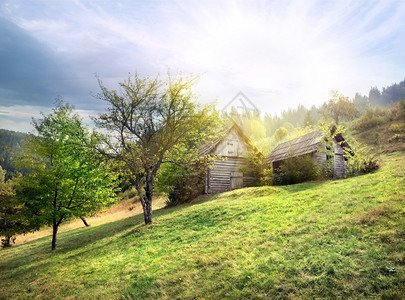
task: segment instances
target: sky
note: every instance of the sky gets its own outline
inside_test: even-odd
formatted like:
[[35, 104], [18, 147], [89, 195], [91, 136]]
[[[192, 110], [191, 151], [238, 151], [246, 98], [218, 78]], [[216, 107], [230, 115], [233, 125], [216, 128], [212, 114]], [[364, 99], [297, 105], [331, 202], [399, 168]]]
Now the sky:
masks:
[[330, 90], [337, 90], [353, 99], [356, 92], [368, 95], [371, 86], [381, 88], [405, 79], [405, 1], [341, 0], [337, 1], [287, 0], [270, 1], [265, 0], [227, 1], [218, 0], [194, 1], [135, 0], [119, 1], [63, 0], [1, 0], [0, 5], [0, 128], [26, 132], [32, 131], [31, 120], [51, 111], [55, 98], [61, 97], [75, 106], [78, 112], [85, 119], [105, 110], [105, 104], [94, 96], [100, 91], [95, 74], [111, 89], [116, 89], [118, 83], [136, 72], [142, 76], [166, 76], [169, 69], [172, 74], [200, 74], [201, 78], [195, 88], [198, 102], [205, 104], [216, 101], [218, 109], [223, 109], [241, 90], [262, 113], [274, 114], [301, 104], [307, 107], [318, 106], [328, 99]]

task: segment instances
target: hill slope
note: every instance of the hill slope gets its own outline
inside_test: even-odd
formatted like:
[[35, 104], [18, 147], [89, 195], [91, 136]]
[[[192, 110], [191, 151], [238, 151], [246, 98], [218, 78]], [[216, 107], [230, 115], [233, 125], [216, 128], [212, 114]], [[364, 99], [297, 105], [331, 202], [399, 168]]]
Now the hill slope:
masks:
[[301, 299], [326, 298], [380, 298], [401, 299], [405, 293], [405, 153], [393, 153], [385, 156], [383, 168], [376, 173], [344, 180], [301, 184], [292, 186], [251, 188], [234, 191], [211, 197], [204, 197], [193, 203], [174, 208], [155, 211], [153, 226], [143, 226], [141, 215], [102, 225], [60, 233], [58, 248], [54, 253], [50, 251], [50, 237], [43, 238], [0, 251], [0, 298], [31, 298], [38, 296], [45, 298], [120, 298], [135, 299], [212, 298], [216, 299], [277, 298]]

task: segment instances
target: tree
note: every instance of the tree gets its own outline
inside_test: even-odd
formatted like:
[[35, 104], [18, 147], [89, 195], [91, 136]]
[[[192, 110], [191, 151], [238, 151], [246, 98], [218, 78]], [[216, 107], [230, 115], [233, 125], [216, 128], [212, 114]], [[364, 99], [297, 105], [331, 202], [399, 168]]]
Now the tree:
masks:
[[360, 93], [356, 93], [354, 99], [353, 98], [353, 103], [357, 109], [361, 112], [365, 111], [366, 107], [369, 105], [368, 97], [366, 96], [361, 95]]
[[288, 136], [289, 132], [286, 128], [282, 127], [281, 127], [279, 128], [278, 128], [274, 134], [274, 138], [276, 142], [281, 142], [284, 138]]
[[190, 133], [186, 139], [176, 145], [165, 155], [165, 159], [156, 176], [156, 190], [162, 193], [166, 193], [168, 197], [167, 206], [169, 207], [188, 202], [200, 195], [204, 193], [205, 187], [206, 171], [214, 166], [215, 161], [219, 157], [208, 155], [198, 155], [201, 145], [209, 143], [216, 139], [223, 131], [223, 123], [228, 123], [227, 120], [221, 119], [218, 112], [214, 111], [206, 116], [211, 122]]
[[372, 87], [369, 92], [369, 102], [374, 105], [379, 105], [381, 102], [381, 93], [377, 87]]
[[331, 97], [327, 103], [326, 101], [320, 109], [319, 108], [319, 113], [323, 115], [326, 118], [331, 117], [334, 121], [337, 126], [342, 118], [350, 119], [354, 118], [358, 113], [358, 111], [354, 104], [350, 101], [348, 97], [346, 97], [338, 91], [331, 91], [330, 94]]
[[77, 114], [73, 114], [73, 108], [68, 104], [64, 104], [62, 100], [57, 100], [53, 112], [39, 120], [34, 119], [32, 123], [38, 135], [31, 134], [26, 141], [22, 153], [18, 156], [19, 165], [27, 168], [32, 171], [21, 180], [17, 186], [17, 196], [21, 197], [29, 210], [33, 212], [36, 217], [30, 220], [40, 226], [45, 225], [52, 225], [53, 230], [52, 243], [52, 250], [56, 249], [56, 241], [59, 225], [65, 220], [75, 217], [83, 217], [97, 211], [106, 205], [113, 203], [115, 196], [114, 190], [116, 176], [111, 171], [108, 163], [104, 162], [100, 154], [94, 150], [101, 142], [96, 136], [83, 126], [81, 120]]
[[170, 150], [187, 139], [194, 132], [210, 123], [209, 113], [210, 107], [199, 107], [191, 101], [194, 97], [192, 90], [196, 78], [173, 77], [169, 74], [166, 80], [158, 78], [141, 77], [136, 74], [132, 78], [128, 77], [126, 81], [119, 83], [121, 94], [114, 90], [108, 90], [99, 79], [101, 91], [98, 98], [108, 103], [107, 112], [99, 115], [95, 121], [100, 128], [106, 129], [109, 133], [109, 138], [104, 149], [100, 149], [103, 154], [110, 158], [114, 159], [121, 164], [124, 173], [130, 178], [138, 193], [143, 210], [145, 224], [152, 224], [152, 200], [156, 175]]
[[2, 247], [8, 247], [14, 239], [15, 234], [24, 232], [24, 226], [22, 221], [21, 208], [21, 203], [19, 203], [16, 197], [15, 191], [12, 185], [12, 180], [5, 180], [6, 172], [0, 165], [0, 236], [4, 237], [1, 241]]
[[304, 122], [304, 126], [313, 126], [314, 124], [315, 123], [310, 110], [307, 110], [305, 114]]

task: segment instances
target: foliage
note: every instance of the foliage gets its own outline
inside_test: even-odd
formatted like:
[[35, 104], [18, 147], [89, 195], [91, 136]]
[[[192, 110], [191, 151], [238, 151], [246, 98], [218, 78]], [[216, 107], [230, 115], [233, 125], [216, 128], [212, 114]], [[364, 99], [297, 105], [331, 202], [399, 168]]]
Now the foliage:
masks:
[[326, 101], [323, 105], [319, 110], [319, 113], [325, 117], [323, 118], [332, 118], [337, 126], [342, 119], [350, 120], [354, 118], [358, 113], [358, 111], [353, 102], [349, 101], [349, 98], [345, 96], [336, 90], [332, 90], [330, 93], [330, 98], [327, 103]]
[[379, 126], [385, 123], [387, 120], [388, 113], [387, 110], [379, 107], [374, 107], [370, 105], [368, 105], [365, 110], [361, 117], [353, 121], [352, 126], [351, 126], [354, 130], [363, 131], [370, 129], [374, 127]]
[[252, 148], [247, 154], [247, 159], [248, 165], [241, 167], [240, 170], [243, 174], [247, 174], [247, 175], [256, 179], [253, 183], [253, 186], [259, 186], [270, 185], [272, 182], [272, 169], [267, 167], [264, 162], [264, 157], [262, 153], [257, 150], [258, 149]]
[[403, 237], [405, 225], [403, 214], [405, 194], [405, 158], [403, 153], [391, 153], [382, 157], [385, 162], [380, 170], [372, 174], [338, 181], [315, 182], [279, 187], [259, 187], [236, 190], [211, 197], [204, 196], [196, 201], [178, 207], [154, 211], [154, 227], [144, 227], [142, 214], [102, 225], [61, 233], [58, 251], [49, 256], [47, 246], [51, 238], [45, 237], [13, 248], [0, 250], [0, 287], [2, 298], [13, 299], [47, 298], [86, 299], [124, 298], [129, 299], [196, 299], [200, 298], [229, 299], [275, 298], [280, 299], [401, 299], [405, 293], [404, 279], [405, 241]]
[[166, 207], [170, 207], [189, 202], [204, 193], [205, 185], [205, 175], [207, 169], [213, 166], [213, 157], [205, 156], [192, 162], [192, 165], [188, 165], [182, 164], [183, 165], [166, 164], [164, 168], [161, 169], [160, 178], [166, 178], [171, 180], [171, 184], [166, 183], [166, 187], [171, 186], [170, 190], [168, 190], [168, 199], [166, 203]]
[[394, 123], [390, 125], [389, 130], [395, 133], [405, 133], [405, 122], [403, 123]]
[[118, 196], [120, 200], [124, 200], [136, 197], [139, 195], [134, 187], [131, 187], [124, 191], [119, 193]]
[[[370, 153], [369, 146], [359, 143], [349, 132], [346, 128], [340, 125], [335, 126], [326, 122], [320, 124], [319, 128], [323, 133], [326, 138], [322, 141], [325, 147], [324, 151], [328, 157], [333, 157], [334, 153], [334, 143], [336, 142], [343, 147], [345, 162], [345, 177], [350, 177], [368, 173], [377, 170], [379, 165], [375, 155]], [[326, 175], [331, 178], [333, 173], [334, 166], [333, 165], [333, 159], [328, 159], [325, 167]], [[380, 137], [375, 136], [375, 140]], [[339, 141], [342, 137], [343, 139]]]
[[384, 106], [388, 106], [388, 105], [397, 101], [402, 98], [405, 98], [405, 80], [402, 81], [383, 88], [381, 92], [380, 91], [377, 87], [374, 87], [370, 89], [369, 96], [369, 100], [371, 104], [375, 105]]
[[317, 180], [320, 176], [320, 167], [310, 155], [306, 155], [298, 157], [291, 157], [285, 160], [282, 164], [275, 172], [273, 176], [273, 183], [276, 185], [283, 185], [301, 183], [306, 181]]
[[99, 127], [107, 130], [110, 134], [102, 153], [107, 157], [120, 163], [123, 171], [136, 188], [143, 208], [145, 224], [150, 224], [152, 220], [152, 212], [151, 208], [156, 176], [166, 157], [175, 146], [183, 142], [199, 128], [203, 128], [210, 123], [212, 107], [208, 106], [201, 107], [191, 101], [194, 97], [192, 89], [197, 77], [184, 77], [180, 76], [174, 77], [169, 74], [167, 79], [144, 77], [136, 75], [120, 83], [121, 93], [106, 88], [99, 79], [101, 92], [97, 97], [106, 102], [108, 106], [107, 112], [99, 115], [96, 121]]
[[289, 133], [287, 129], [283, 127], [279, 127], [281, 128], [278, 128], [274, 134], [274, 138], [276, 142], [280, 142], [285, 139], [288, 135]]
[[206, 170], [213, 167], [214, 162], [218, 157], [206, 155], [199, 155], [199, 148], [203, 145], [210, 142], [220, 134], [221, 126], [221, 121], [217, 113], [213, 111], [210, 116], [211, 121], [203, 127], [197, 129], [189, 134], [188, 138], [175, 146], [169, 151], [163, 164], [157, 175], [157, 180], [156, 184], [157, 190], [168, 195], [167, 207], [173, 206], [190, 201], [204, 192], [205, 186], [205, 178]]
[[359, 93], [356, 93], [353, 99], [353, 103], [358, 110], [362, 113], [367, 107], [368, 106], [370, 105], [369, 100], [367, 96], [364, 96]]
[[374, 154], [370, 154], [369, 147], [361, 144], [352, 137], [350, 140], [350, 146], [354, 155], [350, 153], [346, 152], [345, 156], [347, 159], [346, 164], [346, 168], [345, 177], [350, 177], [369, 173], [374, 171], [379, 168], [379, 164], [377, 159]]
[[15, 234], [24, 232], [23, 222], [21, 216], [21, 203], [19, 203], [16, 197], [14, 189], [12, 185], [12, 180], [6, 180], [6, 172], [0, 165], [0, 236], [5, 237], [1, 241], [2, 247], [7, 247], [11, 245], [11, 242], [14, 242], [15, 238]]
[[56, 237], [59, 225], [65, 220], [75, 217], [83, 217], [97, 211], [102, 207], [113, 203], [115, 195], [114, 190], [116, 176], [111, 172], [109, 164], [102, 161], [100, 156], [95, 150], [101, 141], [94, 135], [90, 133], [83, 125], [78, 115], [73, 113], [73, 108], [68, 104], [64, 104], [62, 100], [57, 100], [53, 112], [39, 120], [33, 120], [33, 125], [38, 135], [32, 134], [27, 138], [22, 152], [18, 155], [16, 163], [33, 171], [17, 182], [17, 196], [21, 198], [29, 210], [36, 213], [37, 217], [30, 220], [37, 225], [52, 225], [53, 231], [52, 249], [56, 248]]
[[303, 123], [304, 126], [311, 126], [315, 125], [315, 122], [312, 116], [311, 111], [308, 110], [305, 115], [305, 117]]
[[404, 123], [405, 117], [405, 99], [402, 99], [389, 107], [384, 108], [380, 107], [374, 107], [369, 105], [361, 117], [353, 121], [350, 126], [361, 139], [370, 145], [377, 146], [378, 151], [386, 151], [399, 150], [402, 148], [401, 144], [404, 139], [405, 141], [405, 127]]

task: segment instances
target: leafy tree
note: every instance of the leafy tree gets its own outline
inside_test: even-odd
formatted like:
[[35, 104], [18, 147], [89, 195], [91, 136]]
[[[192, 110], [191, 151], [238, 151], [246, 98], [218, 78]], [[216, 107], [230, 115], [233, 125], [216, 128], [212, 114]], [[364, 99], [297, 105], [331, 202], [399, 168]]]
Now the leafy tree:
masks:
[[215, 160], [219, 157], [207, 155], [199, 156], [199, 150], [200, 146], [218, 137], [218, 132], [222, 126], [220, 126], [221, 121], [217, 113], [215, 112], [209, 115], [211, 119], [208, 125], [192, 132], [186, 140], [176, 145], [168, 152], [164, 161], [157, 174], [156, 185], [156, 189], [160, 192], [166, 193], [168, 196], [167, 206], [172, 206], [190, 201], [196, 197], [204, 193], [206, 169], [213, 167]]
[[38, 135], [31, 134], [26, 141], [25, 146], [18, 158], [19, 165], [27, 168], [32, 171], [20, 181], [17, 187], [17, 194], [24, 202], [28, 209], [37, 216], [30, 221], [40, 225], [53, 225], [52, 250], [56, 249], [56, 241], [59, 225], [64, 221], [73, 217], [83, 217], [96, 211], [113, 202], [115, 196], [114, 189], [116, 176], [112, 173], [108, 164], [102, 161], [100, 154], [94, 150], [99, 145], [100, 141], [97, 137], [84, 127], [78, 115], [73, 113], [73, 108], [68, 104], [64, 104], [62, 100], [58, 100], [53, 112], [39, 120], [33, 120], [33, 125]]
[[322, 114], [325, 118], [329, 117], [333, 119], [337, 126], [342, 118], [350, 119], [354, 118], [358, 113], [358, 111], [354, 104], [346, 97], [338, 91], [331, 91], [331, 97], [327, 103], [326, 101], [319, 110], [320, 114]]
[[123, 170], [135, 186], [143, 208], [145, 225], [152, 223], [152, 201], [156, 176], [158, 171], [172, 149], [186, 140], [194, 131], [204, 127], [211, 121], [208, 115], [210, 108], [206, 107], [201, 108], [192, 102], [193, 97], [192, 88], [197, 78], [174, 77], [169, 74], [166, 80], [158, 78], [141, 77], [136, 74], [133, 78], [129, 77], [126, 81], [120, 83], [121, 94], [114, 90], [108, 90], [99, 79], [101, 91], [98, 98], [107, 102], [108, 106], [107, 112], [99, 115], [96, 121], [99, 127], [106, 129], [110, 135], [103, 152], [106, 156], [120, 162]]
[[314, 120], [313, 118], [310, 110], [308, 110], [305, 115], [304, 122], [304, 126], [313, 126], [314, 124]]
[[377, 87], [372, 87], [369, 92], [369, 99], [370, 103], [374, 104], [375, 105], [379, 105], [381, 102], [381, 93]]
[[288, 136], [289, 133], [287, 129], [283, 127], [279, 127], [281, 128], [278, 128], [274, 134], [274, 138], [276, 142], [281, 142], [284, 138]]
[[363, 112], [369, 104], [368, 97], [366, 96], [361, 95], [360, 93], [356, 93], [354, 99], [353, 98], [353, 103], [357, 109], [361, 112]]
[[15, 234], [24, 232], [24, 227], [23, 220], [21, 212], [21, 202], [20, 204], [16, 197], [15, 191], [12, 185], [12, 180], [6, 180], [6, 172], [0, 165], [0, 236], [4, 237], [1, 241], [2, 246], [5, 247], [10, 246], [11, 242], [13, 242]]

